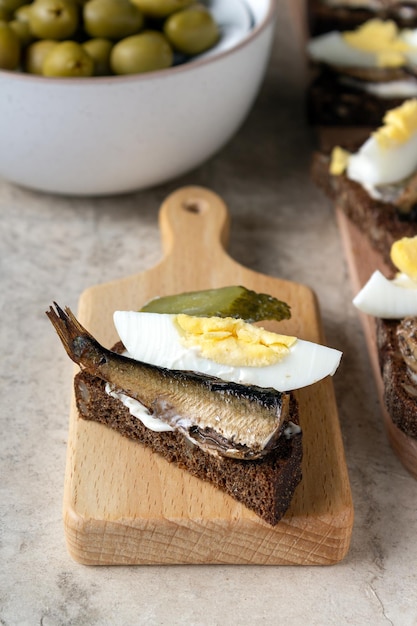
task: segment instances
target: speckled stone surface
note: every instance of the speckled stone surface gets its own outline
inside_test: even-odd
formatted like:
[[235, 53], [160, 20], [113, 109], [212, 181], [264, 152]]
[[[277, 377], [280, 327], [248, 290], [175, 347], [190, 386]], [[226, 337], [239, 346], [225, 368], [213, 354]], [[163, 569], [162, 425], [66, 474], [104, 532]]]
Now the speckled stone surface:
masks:
[[[246, 123], [223, 151], [199, 169], [162, 187], [117, 198], [92, 199], [55, 197], [23, 190], [0, 180], [1, 433], [0, 444], [0, 618], [1, 626], [197, 625], [273, 624], [308, 625], [361, 624], [407, 626], [417, 625], [417, 482], [408, 475], [391, 451], [382, 424], [377, 395], [359, 321], [351, 302], [352, 295], [332, 207], [310, 183], [307, 170], [313, 142], [303, 119], [303, 67], [285, 5], [282, 1], [275, 44], [264, 86]], [[351, 549], [343, 562], [331, 567], [235, 567], [231, 566], [125, 567], [85, 567], [72, 561], [66, 551], [61, 512], [72, 367], [43, 313], [54, 299], [75, 309], [83, 288], [151, 267], [161, 256], [157, 218], [159, 205], [169, 192], [185, 184], [202, 184], [221, 194], [229, 206], [232, 222], [229, 253], [251, 269], [308, 284], [319, 296], [327, 343], [344, 351], [343, 361], [334, 381], [355, 507], [355, 521]]]

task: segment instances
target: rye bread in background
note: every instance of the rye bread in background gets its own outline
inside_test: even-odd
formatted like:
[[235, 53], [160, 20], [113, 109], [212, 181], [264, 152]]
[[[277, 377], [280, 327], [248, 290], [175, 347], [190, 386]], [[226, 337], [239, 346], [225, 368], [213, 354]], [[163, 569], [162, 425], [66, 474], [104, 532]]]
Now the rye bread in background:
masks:
[[[367, 93], [360, 85], [364, 82], [358, 79], [351, 81], [348, 76], [323, 65], [311, 64], [311, 79], [307, 93], [307, 116], [309, 124], [315, 127], [342, 127], [349, 131], [356, 127], [362, 130], [361, 136], [366, 138], [372, 130], [380, 126], [387, 111], [400, 105], [405, 101], [404, 97], [383, 98]], [[349, 135], [348, 131], [344, 134]]]
[[361, 185], [349, 179], [346, 175], [334, 176], [329, 173], [330, 156], [317, 151], [313, 156], [311, 171], [311, 176], [316, 185], [321, 188], [346, 215], [367, 237], [373, 248], [379, 252], [385, 263], [391, 267], [390, 250], [393, 242], [403, 237], [411, 237], [417, 235], [417, 222], [415, 218], [415, 212], [412, 213], [414, 220], [403, 217], [399, 212], [395, 205], [372, 199]]

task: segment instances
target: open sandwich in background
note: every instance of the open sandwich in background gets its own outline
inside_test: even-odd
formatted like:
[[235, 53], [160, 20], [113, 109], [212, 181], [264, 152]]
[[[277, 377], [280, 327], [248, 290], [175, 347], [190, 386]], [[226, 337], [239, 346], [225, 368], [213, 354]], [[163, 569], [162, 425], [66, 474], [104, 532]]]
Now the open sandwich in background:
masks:
[[406, 100], [417, 96], [417, 25], [412, 28], [400, 28], [394, 21], [373, 18], [353, 30], [344, 31], [334, 30], [311, 38], [307, 43], [307, 53], [311, 74], [307, 95], [307, 110], [309, 122], [317, 131], [320, 149], [329, 149], [340, 142], [361, 141], [373, 130], [380, 126], [386, 112], [401, 105]]
[[335, 146], [330, 154], [318, 152], [313, 157], [311, 173], [313, 180], [366, 236], [372, 247], [379, 252], [385, 262], [392, 267], [390, 252], [391, 247], [395, 241], [404, 237], [411, 237], [417, 234], [417, 99], [411, 99], [386, 114], [383, 123], [356, 151], [350, 151], [340, 146]]
[[410, 238], [406, 237], [394, 242], [390, 251], [391, 261], [398, 271], [391, 280], [377, 269], [353, 300], [354, 305], [361, 311], [376, 318], [376, 329], [377, 347], [384, 392], [384, 401], [391, 420], [399, 429], [417, 445], [417, 235]]

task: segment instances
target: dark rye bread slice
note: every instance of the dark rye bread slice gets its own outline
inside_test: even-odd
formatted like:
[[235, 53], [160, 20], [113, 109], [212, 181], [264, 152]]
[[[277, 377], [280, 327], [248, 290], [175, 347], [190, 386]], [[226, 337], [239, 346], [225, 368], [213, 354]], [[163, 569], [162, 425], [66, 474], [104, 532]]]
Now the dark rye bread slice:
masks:
[[313, 74], [306, 96], [307, 119], [310, 125], [317, 127], [362, 127], [375, 129], [381, 125], [384, 115], [390, 110], [399, 106], [404, 102], [405, 98], [401, 97], [380, 98], [367, 92], [360, 87], [361, 81], [356, 79], [356, 83], [345, 81], [342, 75], [324, 66], [320, 66]]
[[396, 332], [399, 322], [395, 320], [388, 320], [376, 319], [376, 325], [377, 343], [379, 360], [384, 387], [384, 401], [388, 412], [394, 424], [409, 437], [417, 438], [417, 385], [409, 376], [406, 364], [399, 350]]
[[387, 265], [392, 266], [390, 255], [391, 245], [397, 240], [403, 237], [414, 237], [417, 233], [417, 221], [402, 217], [394, 205], [373, 199], [360, 184], [350, 180], [344, 175], [334, 176], [329, 173], [330, 156], [319, 153], [315, 153], [312, 160], [311, 175], [312, 179], [334, 202], [346, 215], [367, 237], [373, 248], [379, 252]]
[[[81, 372], [76, 375], [74, 382], [76, 400], [79, 416], [84, 419], [99, 422], [114, 429], [120, 434], [148, 447], [165, 459], [203, 480], [208, 481], [253, 511], [261, 518], [271, 525], [276, 525], [288, 508], [296, 487], [301, 479], [302, 441], [301, 433], [289, 438], [283, 436], [279, 438], [277, 448], [263, 459], [252, 461], [244, 461], [210, 455], [187, 441], [179, 432], [167, 432], [157, 433], [145, 427], [140, 420], [132, 416], [127, 408], [118, 400], [108, 395], [105, 390], [105, 382], [85, 372]], [[298, 407], [295, 399], [291, 395], [290, 420], [295, 424], [299, 424]]]

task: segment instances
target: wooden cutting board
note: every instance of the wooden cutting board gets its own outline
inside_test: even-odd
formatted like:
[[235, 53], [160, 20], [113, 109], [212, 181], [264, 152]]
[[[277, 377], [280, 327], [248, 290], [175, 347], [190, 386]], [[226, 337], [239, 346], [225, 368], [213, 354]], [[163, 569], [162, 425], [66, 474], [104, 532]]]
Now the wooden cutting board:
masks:
[[[366, 237], [346, 216], [340, 208], [337, 212], [338, 223], [341, 234], [353, 290], [355, 296], [368, 280], [374, 271], [378, 269], [386, 276], [390, 275], [391, 271], [383, 261], [381, 255], [374, 250]], [[388, 439], [394, 451], [406, 469], [417, 479], [417, 439], [408, 436], [393, 423], [385, 407], [383, 383], [379, 365], [376, 337], [376, 329], [374, 317], [358, 312], [365, 336], [368, 351], [379, 395], [381, 411]]]
[[[304, 434], [303, 478], [287, 514], [276, 527], [271, 527], [233, 499], [102, 425], [78, 419], [73, 399], [71, 407], [63, 514], [68, 549], [74, 560], [88, 564], [332, 564], [341, 560], [348, 550], [353, 524], [353, 507], [332, 382], [329, 378], [297, 393], [300, 406], [300, 419]], [[117, 339], [112, 320], [113, 311], [117, 309], [138, 309], [153, 296], [239, 284], [258, 291], [269, 293], [287, 302], [292, 307], [292, 320], [278, 323], [266, 323], [265, 327], [313, 341], [325, 343], [315, 294], [305, 286], [259, 274], [235, 262], [225, 251], [229, 228], [229, 214], [223, 201], [210, 190], [188, 186], [173, 193], [162, 205], [159, 216], [164, 256], [160, 263], [147, 271], [113, 282], [90, 288], [81, 295], [78, 313], [79, 320], [105, 345], [110, 347]]]

